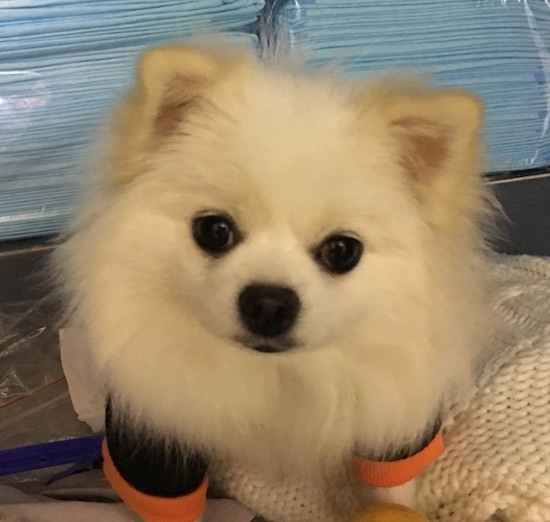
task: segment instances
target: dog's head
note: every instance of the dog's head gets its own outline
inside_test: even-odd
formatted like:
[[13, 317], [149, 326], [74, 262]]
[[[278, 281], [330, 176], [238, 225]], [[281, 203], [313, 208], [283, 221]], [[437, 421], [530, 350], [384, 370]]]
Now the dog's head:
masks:
[[406, 89], [384, 82], [367, 86], [265, 67], [248, 53], [211, 52], [191, 47], [177, 46], [151, 50], [141, 61], [135, 88], [116, 115], [108, 183], [119, 211], [108, 226], [117, 228], [118, 248], [129, 253], [127, 271], [135, 274], [134, 286], [152, 280], [149, 295], [162, 294], [219, 339], [262, 352], [277, 352], [332, 344], [354, 334], [356, 325], [393, 317], [392, 326], [399, 330], [404, 313], [409, 319], [422, 304], [427, 278], [425, 259], [436, 234], [450, 233], [458, 242], [477, 201], [478, 134], [482, 108], [473, 96], [458, 92]]

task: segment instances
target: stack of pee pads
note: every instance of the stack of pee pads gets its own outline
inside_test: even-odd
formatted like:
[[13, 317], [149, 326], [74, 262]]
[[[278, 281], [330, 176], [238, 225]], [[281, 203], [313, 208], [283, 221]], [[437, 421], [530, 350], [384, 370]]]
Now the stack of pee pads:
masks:
[[[93, 144], [112, 104], [129, 84], [137, 55], [147, 46], [223, 32], [233, 41], [257, 45], [257, 23], [266, 0], [0, 0], [0, 240], [57, 233], [69, 219], [95, 153]], [[486, 102], [487, 116], [484, 132], [488, 151], [485, 171], [501, 172], [550, 166], [550, 2], [542, 0], [403, 0], [399, 2], [376, 0], [276, 0], [267, 19], [274, 20], [277, 37], [306, 52], [312, 66], [339, 63], [345, 73], [364, 75], [403, 68], [424, 71], [435, 77], [436, 84], [473, 90]]]
[[550, 3], [542, 0], [402, 0], [398, 2], [367, 0], [290, 0], [283, 3], [275, 17], [278, 35], [304, 51], [312, 64], [318, 66], [337, 63], [347, 72], [361, 75], [391, 69], [412, 69], [430, 73], [439, 84], [473, 90], [485, 101], [487, 112], [485, 131], [488, 153], [486, 171], [524, 170], [550, 165]]
[[256, 45], [255, 24], [264, 5], [263, 0], [0, 0], [0, 240], [46, 234], [58, 231], [69, 217], [99, 128], [112, 104], [129, 84], [137, 56], [144, 47], [168, 41], [183, 40], [202, 34], [229, 32], [228, 39]]

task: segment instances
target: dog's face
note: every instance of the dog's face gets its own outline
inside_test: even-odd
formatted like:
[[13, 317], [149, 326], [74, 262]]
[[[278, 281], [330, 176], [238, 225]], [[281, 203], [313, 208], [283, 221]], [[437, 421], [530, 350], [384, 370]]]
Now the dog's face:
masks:
[[352, 332], [355, 324], [394, 295], [403, 292], [407, 283], [390, 273], [408, 269], [408, 279], [419, 285], [413, 268], [404, 266], [419, 235], [417, 205], [400, 183], [400, 164], [397, 156], [380, 152], [392, 150], [391, 138], [377, 122], [376, 114], [371, 115], [373, 129], [363, 128], [355, 108], [347, 99], [330, 99], [329, 86], [316, 87], [314, 83], [297, 98], [289, 81], [274, 74], [260, 74], [252, 81], [247, 78], [233, 79], [223, 92], [211, 93], [216, 105], [200, 108], [196, 114], [191, 114], [158, 152], [157, 161], [149, 176], [165, 179], [180, 214], [170, 218], [181, 227], [177, 269], [171, 282], [193, 313], [207, 329], [223, 339], [260, 352], [279, 352], [321, 346], [341, 340]]
[[262, 352], [279, 352], [297, 348], [316, 346], [335, 340], [342, 335], [356, 317], [361, 315], [360, 301], [350, 285], [352, 279], [357, 286], [357, 277], [364, 252], [364, 237], [357, 222], [348, 222], [343, 226], [334, 225], [332, 229], [310, 224], [312, 233], [299, 230], [284, 214], [280, 216], [266, 204], [265, 212], [272, 215], [265, 220], [255, 221], [253, 212], [246, 216], [246, 208], [234, 208], [232, 214], [221, 208], [212, 207], [196, 213], [190, 224], [191, 234], [201, 257], [193, 261], [199, 264], [202, 275], [195, 285], [186, 280], [185, 287], [193, 286], [191, 297], [196, 306], [196, 312], [210, 330], [247, 347]]
[[[377, 293], [374, 277], [376, 258], [384, 249], [382, 237], [400, 241], [404, 230], [415, 226], [411, 223], [397, 224], [390, 210], [378, 202], [408, 207], [412, 203], [399, 196], [387, 198], [382, 192], [391, 191], [391, 181], [374, 183], [361, 173], [388, 168], [383, 158], [371, 157], [361, 150], [369, 150], [369, 144], [355, 138], [351, 114], [326, 124], [327, 114], [305, 114], [306, 118], [281, 117], [281, 100], [271, 100], [273, 107], [261, 107], [265, 100], [254, 100], [251, 92], [246, 103], [237, 109], [230, 122], [219, 121], [214, 114], [210, 126], [200, 138], [186, 137], [174, 147], [159, 169], [171, 178], [173, 165], [183, 165], [197, 173], [181, 181], [181, 197], [186, 240], [175, 282], [200, 321], [216, 335], [258, 351], [277, 352], [323, 345], [348, 335], [355, 322], [368, 313], [369, 294]], [[315, 144], [306, 138], [316, 132]]]
[[[454, 168], [462, 147], [471, 146], [479, 121], [477, 102], [463, 94], [387, 94], [377, 89], [364, 91], [353, 86], [335, 87], [329, 79], [301, 79], [298, 85], [294, 76], [267, 71], [249, 58], [218, 57], [178, 48], [152, 52], [141, 65], [141, 84], [127, 106], [118, 169], [122, 191], [149, 193], [139, 201], [150, 200], [136, 212], [160, 219], [163, 232], [157, 227], [156, 246], [147, 253], [148, 266], [168, 267], [163, 280], [177, 302], [209, 332], [230, 343], [261, 352], [272, 353], [311, 348], [339, 342], [354, 334], [355, 326], [393, 315], [398, 329], [400, 311], [420, 304], [425, 282], [423, 258], [425, 223], [430, 214], [430, 195], [435, 189], [452, 193], [450, 181], [433, 173]], [[140, 151], [127, 152], [132, 145]]]

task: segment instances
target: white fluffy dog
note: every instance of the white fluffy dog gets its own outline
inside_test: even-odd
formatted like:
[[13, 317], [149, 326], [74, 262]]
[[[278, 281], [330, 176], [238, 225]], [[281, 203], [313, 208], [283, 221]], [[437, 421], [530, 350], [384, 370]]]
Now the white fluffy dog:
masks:
[[[209, 456], [232, 458], [269, 474], [320, 477], [332, 466], [355, 456], [390, 462], [418, 452], [436, 433], [448, 402], [468, 388], [484, 322], [481, 221], [488, 203], [479, 173], [482, 106], [476, 98], [463, 92], [404, 86], [398, 81], [359, 82], [263, 63], [247, 51], [171, 46], [150, 51], [141, 60], [134, 88], [115, 113], [98, 182], [68, 240], [57, 250], [55, 262], [70, 305], [71, 318], [85, 330], [109, 398], [107, 438], [114, 464], [128, 485], [148, 495], [173, 498], [192, 493], [203, 482]], [[388, 488], [379, 496], [413, 505], [412, 487]], [[144, 480], [145, 472], [159, 480]]]

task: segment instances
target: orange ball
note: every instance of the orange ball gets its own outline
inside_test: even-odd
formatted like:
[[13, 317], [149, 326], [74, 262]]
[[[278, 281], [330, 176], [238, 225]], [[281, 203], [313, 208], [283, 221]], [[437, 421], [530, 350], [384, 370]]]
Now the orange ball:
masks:
[[350, 522], [429, 522], [427, 518], [415, 511], [403, 506], [394, 504], [378, 504], [369, 506], [356, 515]]

